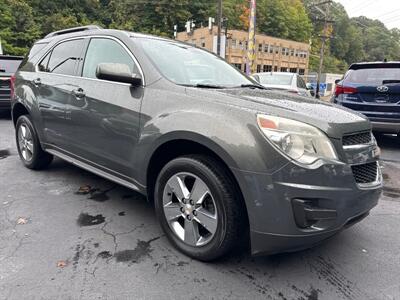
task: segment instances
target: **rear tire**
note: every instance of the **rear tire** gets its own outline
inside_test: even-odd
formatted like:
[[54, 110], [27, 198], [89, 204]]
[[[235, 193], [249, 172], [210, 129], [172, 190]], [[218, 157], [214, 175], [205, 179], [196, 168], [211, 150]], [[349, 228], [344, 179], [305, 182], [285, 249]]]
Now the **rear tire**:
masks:
[[[180, 251], [193, 258], [204, 261], [214, 260], [228, 253], [245, 235], [246, 226], [245, 222], [246, 218], [244, 204], [230, 175], [220, 163], [211, 157], [203, 155], [191, 155], [177, 158], [166, 164], [157, 178], [154, 197], [156, 213], [162, 228], [170, 241]], [[183, 197], [186, 192], [187, 197]], [[190, 232], [194, 233], [192, 237]]]
[[18, 152], [21, 160], [26, 167], [30, 169], [37, 170], [43, 169], [49, 166], [53, 159], [53, 156], [44, 151], [41, 147], [38, 136], [33, 124], [29, 115], [23, 115], [18, 118], [16, 125], [16, 140]]

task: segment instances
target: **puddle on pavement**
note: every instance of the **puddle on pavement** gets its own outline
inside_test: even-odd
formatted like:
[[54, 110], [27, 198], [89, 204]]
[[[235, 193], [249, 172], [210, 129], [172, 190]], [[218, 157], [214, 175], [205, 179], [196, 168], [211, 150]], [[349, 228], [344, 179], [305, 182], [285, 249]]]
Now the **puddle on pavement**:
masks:
[[161, 237], [157, 237], [148, 241], [141, 241], [139, 240], [135, 249], [131, 250], [126, 250], [120, 251], [114, 254], [114, 258], [115, 257], [117, 262], [129, 262], [136, 263], [140, 261], [142, 259], [147, 256], [152, 252], [151, 243], [156, 240], [160, 238]]
[[107, 191], [96, 191], [92, 193], [88, 199], [90, 199], [98, 202], [102, 202], [106, 201], [110, 199], [107, 194]]
[[4, 149], [0, 150], [0, 159], [2, 159], [6, 158], [11, 155], [10, 151], [7, 149]]
[[78, 218], [77, 221], [78, 225], [82, 227], [86, 226], [90, 226], [97, 225], [101, 224], [105, 222], [105, 218], [103, 215], [99, 214], [95, 216], [90, 215], [87, 213], [81, 213]]
[[103, 191], [98, 188], [94, 188], [89, 185], [82, 185], [75, 194], [80, 195], [89, 195], [87, 199], [93, 200], [97, 202], [104, 202], [110, 199], [107, 193], [116, 187], [112, 187], [108, 189]]
[[103, 251], [99, 253], [98, 254], [97, 256], [98, 258], [107, 259], [113, 256], [109, 251]]

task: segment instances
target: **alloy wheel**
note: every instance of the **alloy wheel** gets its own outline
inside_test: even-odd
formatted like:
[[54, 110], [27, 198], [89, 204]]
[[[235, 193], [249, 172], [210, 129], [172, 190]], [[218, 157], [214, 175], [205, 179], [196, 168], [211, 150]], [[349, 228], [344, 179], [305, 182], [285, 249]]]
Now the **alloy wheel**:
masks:
[[32, 160], [34, 149], [33, 139], [31, 131], [27, 125], [25, 124], [21, 124], [21, 125], [18, 129], [18, 141], [20, 152], [24, 160], [28, 162]]
[[183, 172], [173, 175], [167, 182], [163, 194], [163, 209], [164, 215], [171, 229], [175, 235], [188, 245], [197, 247], [205, 245], [211, 241], [217, 230], [218, 220], [217, 207], [213, 196], [209, 188], [204, 181], [197, 176], [187, 172]]

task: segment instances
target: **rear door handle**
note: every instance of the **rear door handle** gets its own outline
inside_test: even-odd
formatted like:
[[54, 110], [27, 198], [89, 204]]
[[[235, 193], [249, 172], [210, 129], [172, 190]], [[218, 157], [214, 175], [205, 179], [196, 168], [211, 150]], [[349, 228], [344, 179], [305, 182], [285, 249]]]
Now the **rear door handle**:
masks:
[[39, 78], [32, 80], [32, 83], [37, 87], [39, 87], [41, 84], [41, 79]]
[[78, 89], [72, 91], [72, 92], [77, 99], [80, 100], [86, 96], [86, 95], [83, 89], [82, 88], [78, 88]]

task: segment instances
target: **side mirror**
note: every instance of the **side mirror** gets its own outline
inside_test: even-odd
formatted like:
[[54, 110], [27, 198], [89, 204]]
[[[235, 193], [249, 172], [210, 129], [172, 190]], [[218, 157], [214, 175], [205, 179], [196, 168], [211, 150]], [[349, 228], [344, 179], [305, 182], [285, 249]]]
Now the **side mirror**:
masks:
[[135, 74], [132, 73], [128, 65], [116, 63], [102, 63], [97, 66], [96, 73], [96, 77], [99, 79], [111, 81], [131, 84], [136, 87], [142, 85], [142, 79]]
[[335, 81], [335, 85], [336, 85], [342, 80], [340, 79], [336, 79]]

